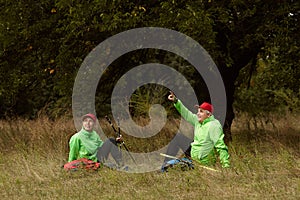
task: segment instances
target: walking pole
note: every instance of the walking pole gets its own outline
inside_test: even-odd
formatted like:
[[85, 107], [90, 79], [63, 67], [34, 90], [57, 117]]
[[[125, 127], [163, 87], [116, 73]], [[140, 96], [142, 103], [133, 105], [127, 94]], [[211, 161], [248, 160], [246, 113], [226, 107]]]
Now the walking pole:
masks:
[[[105, 116], [106, 120], [108, 121], [115, 133], [115, 135], [116, 133], [118, 137], [121, 137], [120, 131], [119, 120], [118, 118], [118, 131], [116, 130], [109, 117], [107, 116]], [[130, 153], [126, 145], [125, 146], [125, 142], [123, 140], [119, 142], [120, 144], [120, 149], [122, 145], [123, 146], [127, 152], [128, 154], [131, 158], [135, 164], [136, 166], [137, 164], [135, 160], [131, 154]]]

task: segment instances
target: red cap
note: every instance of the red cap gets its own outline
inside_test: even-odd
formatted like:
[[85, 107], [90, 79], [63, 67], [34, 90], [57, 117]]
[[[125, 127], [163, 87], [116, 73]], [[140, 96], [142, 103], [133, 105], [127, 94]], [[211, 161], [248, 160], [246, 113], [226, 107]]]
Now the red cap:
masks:
[[204, 102], [200, 105], [196, 105], [196, 107], [201, 108], [208, 111], [212, 113], [213, 111], [213, 106], [210, 104], [206, 102]]
[[95, 123], [97, 119], [95, 115], [90, 113], [85, 115], [84, 115], [82, 119], [83, 120], [86, 118], [91, 118]]

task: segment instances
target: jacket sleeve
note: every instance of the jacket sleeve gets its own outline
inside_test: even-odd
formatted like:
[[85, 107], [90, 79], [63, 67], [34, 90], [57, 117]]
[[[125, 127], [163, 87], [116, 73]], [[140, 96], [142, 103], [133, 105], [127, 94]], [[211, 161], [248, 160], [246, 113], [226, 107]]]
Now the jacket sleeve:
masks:
[[222, 140], [218, 140], [216, 144], [215, 143], [215, 147], [219, 155], [221, 164], [223, 168], [227, 168], [230, 167], [230, 163], [229, 158], [228, 149], [223, 140], [222, 138]]
[[213, 140], [214, 146], [219, 155], [220, 161], [223, 168], [227, 168], [230, 167], [230, 163], [229, 159], [228, 148], [224, 142], [224, 135], [222, 129], [222, 127], [216, 126], [215, 126], [211, 128], [211, 133], [210, 135], [212, 142]]
[[79, 138], [74, 135], [74, 136], [71, 137], [69, 144], [70, 149], [69, 154], [68, 162], [70, 162], [77, 159], [79, 154], [80, 140]]
[[198, 120], [197, 121], [197, 116], [186, 108], [180, 100], [178, 98], [178, 100], [174, 105], [177, 110], [186, 121], [190, 123], [194, 126], [195, 126], [195, 124]]

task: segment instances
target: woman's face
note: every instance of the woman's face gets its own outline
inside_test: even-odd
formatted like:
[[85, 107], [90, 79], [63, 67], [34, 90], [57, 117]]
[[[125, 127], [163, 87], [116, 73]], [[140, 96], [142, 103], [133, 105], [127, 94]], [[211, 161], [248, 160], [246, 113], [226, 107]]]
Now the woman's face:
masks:
[[83, 120], [83, 127], [86, 131], [90, 132], [93, 131], [94, 126], [94, 122], [91, 118], [87, 117]]

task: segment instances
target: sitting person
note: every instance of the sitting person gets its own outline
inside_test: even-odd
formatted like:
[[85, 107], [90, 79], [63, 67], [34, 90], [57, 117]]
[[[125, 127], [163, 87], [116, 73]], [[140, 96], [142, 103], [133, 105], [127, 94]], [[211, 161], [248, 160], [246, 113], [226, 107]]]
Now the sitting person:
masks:
[[107, 159], [110, 152], [116, 163], [118, 167], [122, 166], [122, 155], [117, 143], [122, 141], [122, 137], [114, 138], [110, 138], [104, 142], [100, 138], [98, 134], [94, 129], [95, 124], [97, 119], [95, 115], [91, 114], [87, 114], [82, 117], [82, 129], [71, 137], [69, 143], [70, 148], [68, 162], [69, 162], [83, 158], [96, 162], [100, 162], [104, 163]]
[[[176, 155], [180, 148], [184, 150], [186, 149], [185, 154], [188, 157], [190, 157], [201, 164], [206, 165], [214, 165], [216, 161], [215, 149], [219, 155], [220, 160], [222, 168], [226, 168], [230, 167], [228, 149], [223, 139], [224, 135], [222, 127], [219, 121], [213, 117], [213, 106], [210, 104], [205, 102], [199, 106], [197, 106], [198, 112], [195, 114], [188, 110], [179, 99], [177, 99], [174, 93], [170, 92], [171, 93], [168, 97], [168, 100], [172, 101], [174, 105], [177, 110], [186, 121], [193, 125], [194, 129], [194, 141], [179, 132], [176, 136], [176, 140], [169, 145], [167, 152], [167, 154]], [[166, 158], [165, 162], [170, 159]], [[190, 146], [187, 145], [190, 144]]]

